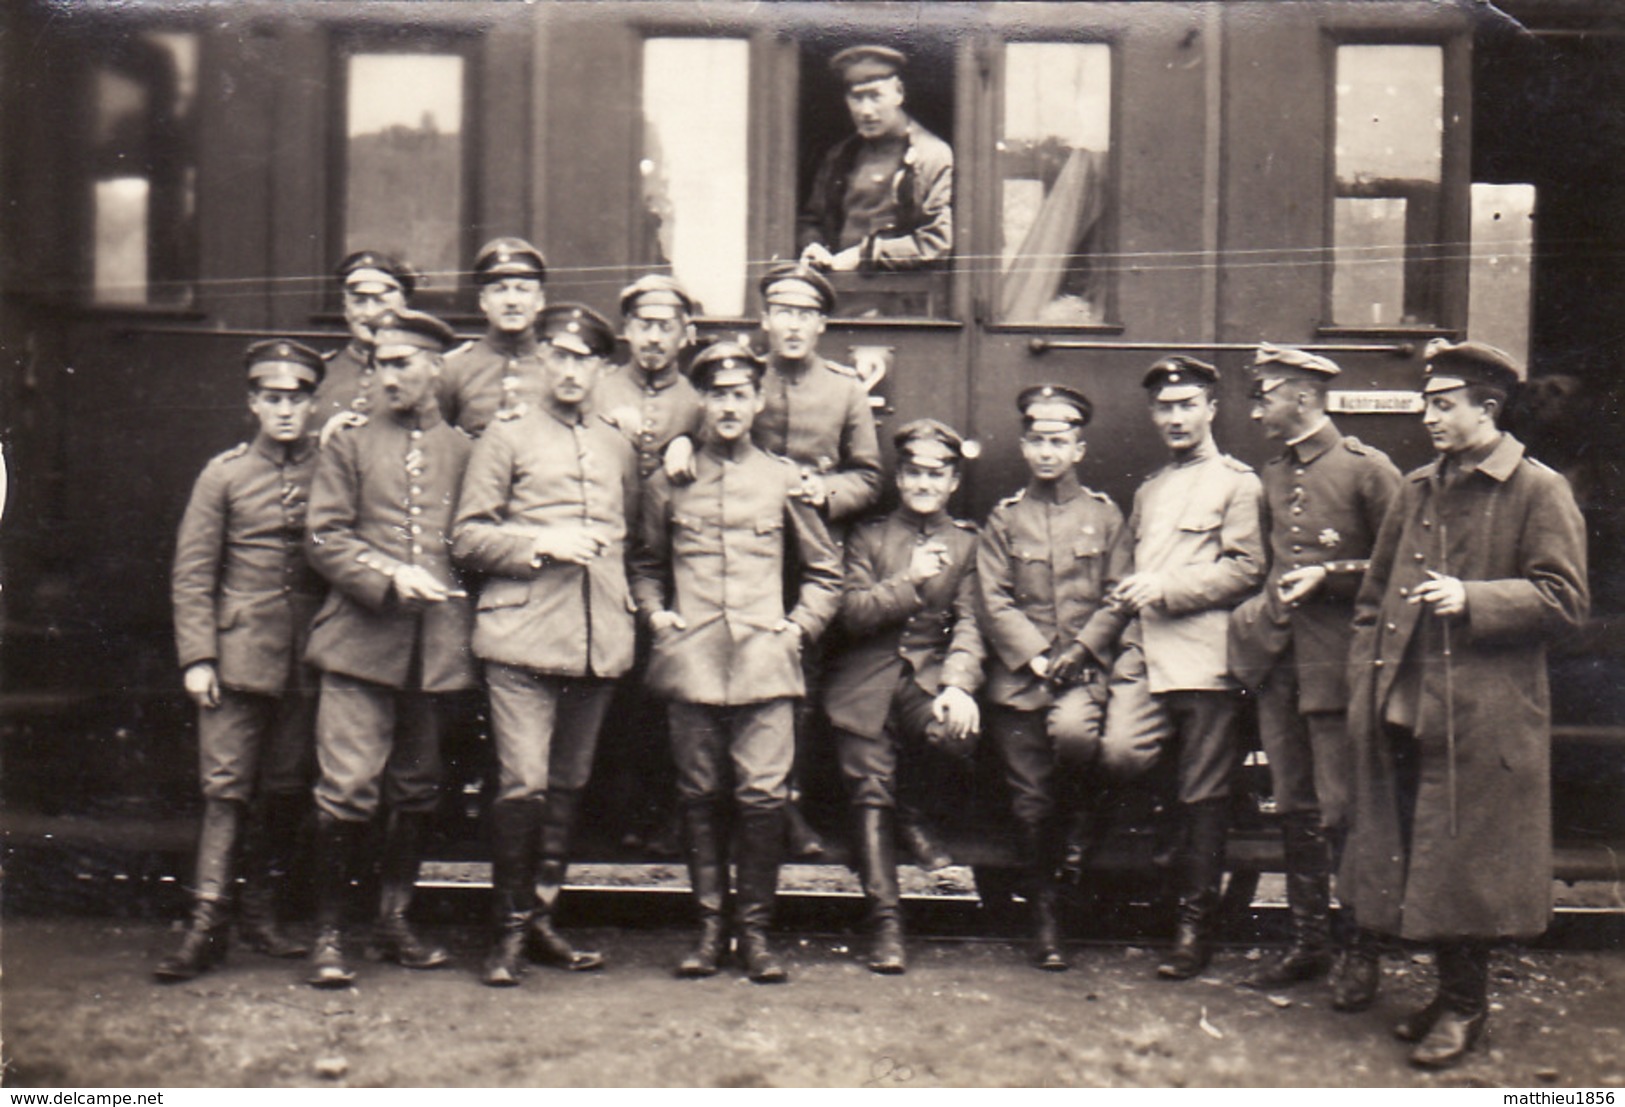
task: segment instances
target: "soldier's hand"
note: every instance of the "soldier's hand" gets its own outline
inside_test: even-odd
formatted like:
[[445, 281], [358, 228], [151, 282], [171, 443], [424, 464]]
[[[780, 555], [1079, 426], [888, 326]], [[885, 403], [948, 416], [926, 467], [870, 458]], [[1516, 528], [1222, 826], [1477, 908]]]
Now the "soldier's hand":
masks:
[[596, 531], [583, 527], [568, 527], [540, 535], [536, 540], [533, 554], [535, 558], [580, 565], [586, 565], [600, 555], [606, 544]]
[[319, 446], [326, 446], [332, 435], [342, 428], [364, 426], [367, 422], [367, 416], [356, 411], [342, 411], [329, 418], [319, 432], [318, 441]]
[[963, 741], [978, 732], [980, 728], [979, 707], [975, 698], [963, 689], [953, 686], [944, 686], [934, 700], [931, 709], [933, 718], [942, 724], [945, 735], [957, 741]]
[[1444, 575], [1432, 570], [1427, 570], [1428, 580], [1414, 589], [1408, 598], [1409, 603], [1429, 603], [1435, 614], [1441, 617], [1455, 617], [1464, 613], [1466, 606], [1465, 585], [1460, 579]]
[[800, 481], [799, 497], [811, 507], [820, 507], [824, 505], [827, 499], [827, 486], [822, 474], [810, 469], [802, 469]]
[[1160, 604], [1165, 596], [1160, 576], [1154, 573], [1142, 572], [1133, 574], [1121, 581], [1112, 594], [1113, 601], [1121, 604], [1134, 612]]
[[1058, 687], [1072, 684], [1083, 672], [1087, 666], [1091, 655], [1086, 647], [1079, 642], [1073, 641], [1066, 646], [1055, 658], [1049, 669], [1047, 680]]
[[831, 259], [829, 268], [837, 272], [848, 272], [857, 270], [861, 264], [861, 250], [859, 246], [853, 246], [836, 253]]
[[802, 252], [799, 259], [802, 264], [813, 267], [824, 269], [831, 268], [835, 259], [826, 246], [820, 243], [811, 243]]
[[924, 583], [943, 572], [951, 563], [946, 546], [938, 540], [914, 546], [907, 574], [909, 580], [916, 585]]
[[669, 610], [661, 610], [654, 613], [649, 620], [649, 626], [654, 633], [658, 634], [668, 630], [679, 630], [687, 628], [687, 622], [679, 613]]
[[1299, 567], [1283, 574], [1278, 583], [1278, 594], [1282, 603], [1288, 606], [1294, 606], [1304, 601], [1322, 585], [1327, 576], [1327, 570], [1321, 565]]
[[186, 693], [200, 708], [209, 709], [218, 707], [220, 703], [220, 687], [216, 665], [210, 661], [193, 663], [185, 669], [183, 676], [183, 681]]
[[1028, 663], [1029, 669], [1041, 680], [1048, 680], [1051, 666], [1051, 658], [1045, 653], [1032, 658]]
[[695, 465], [693, 444], [689, 436], [678, 436], [669, 443], [664, 454], [663, 469], [669, 481], [679, 484], [691, 483], [697, 476]]
[[400, 599], [405, 602], [438, 603], [443, 602], [451, 596], [451, 591], [425, 568], [415, 565], [401, 565], [392, 575], [393, 586]]

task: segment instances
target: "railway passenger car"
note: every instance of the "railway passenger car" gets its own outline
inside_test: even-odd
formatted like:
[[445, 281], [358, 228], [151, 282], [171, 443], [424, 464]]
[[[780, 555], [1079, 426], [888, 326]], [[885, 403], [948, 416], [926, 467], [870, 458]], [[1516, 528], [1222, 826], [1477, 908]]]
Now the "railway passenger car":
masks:
[[795, 219], [820, 156], [849, 126], [827, 59], [855, 42], [890, 43], [909, 54], [908, 109], [955, 150], [954, 253], [939, 269], [843, 276], [848, 312], [831, 321], [821, 349], [862, 370], [882, 429], [928, 414], [963, 428], [983, 443], [957, 506], [975, 519], [1022, 482], [1013, 399], [1025, 385], [1054, 379], [1082, 388], [1097, 405], [1082, 478], [1123, 504], [1160, 457], [1138, 381], [1151, 360], [1180, 350], [1217, 361], [1225, 375], [1217, 435], [1226, 450], [1256, 464], [1269, 452], [1249, 423], [1243, 368], [1259, 339], [1321, 350], [1344, 366], [1340, 424], [1409, 467], [1428, 457], [1411, 397], [1429, 338], [1472, 336], [1510, 349], [1531, 366], [1525, 440], [1572, 479], [1592, 529], [1592, 629], [1555, 658], [1559, 870], [1595, 877], [1600, 844], [1625, 844], [1625, 645], [1625, 437], [1618, 433], [1625, 309], [1625, 13], [1606, 0], [1037, 3], [77, 3], [32, 0], [7, 6], [0, 46], [3, 433], [11, 489], [0, 534], [4, 801], [10, 830], [97, 825], [114, 844], [193, 810], [194, 744], [171, 648], [166, 572], [188, 487], [205, 460], [244, 436], [240, 350], [270, 333], [344, 342], [333, 264], [363, 245], [404, 253], [428, 278], [414, 302], [478, 333], [469, 261], [481, 241], [519, 233], [547, 252], [550, 298], [583, 300], [613, 316], [618, 288], [650, 268], [672, 269], [697, 294], [706, 338], [754, 330], [757, 273], [795, 253]]

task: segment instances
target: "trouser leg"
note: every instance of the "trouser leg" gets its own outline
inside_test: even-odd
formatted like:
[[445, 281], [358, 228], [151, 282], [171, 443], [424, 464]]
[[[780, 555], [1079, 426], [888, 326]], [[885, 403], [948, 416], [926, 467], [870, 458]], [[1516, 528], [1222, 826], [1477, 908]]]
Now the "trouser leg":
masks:
[[582, 793], [576, 790], [548, 788], [538, 825], [535, 882], [535, 909], [530, 925], [529, 954], [535, 962], [573, 971], [588, 971], [602, 968], [605, 959], [596, 951], [575, 949], [554, 927], [553, 919], [565, 882], [569, 853]]
[[194, 883], [192, 916], [180, 947], [153, 971], [160, 982], [173, 982], [191, 979], [222, 961], [226, 955], [233, 854], [243, 820], [243, 805], [235, 800], [206, 799], [200, 830]]
[[1431, 1024], [1409, 1057], [1414, 1066], [1431, 1069], [1447, 1068], [1459, 1063], [1474, 1046], [1483, 1030], [1488, 1014], [1487, 989], [1490, 947], [1482, 942], [1461, 941], [1441, 944], [1435, 950], [1440, 983], [1438, 996], [1431, 1008], [1411, 1017], [1419, 1023], [1431, 1015]]
[[300, 828], [309, 809], [309, 794], [306, 790], [265, 793], [248, 809], [241, 852], [244, 881], [238, 920], [238, 934], [249, 947], [273, 957], [290, 958], [306, 956], [309, 947], [287, 936], [280, 928], [280, 909]]

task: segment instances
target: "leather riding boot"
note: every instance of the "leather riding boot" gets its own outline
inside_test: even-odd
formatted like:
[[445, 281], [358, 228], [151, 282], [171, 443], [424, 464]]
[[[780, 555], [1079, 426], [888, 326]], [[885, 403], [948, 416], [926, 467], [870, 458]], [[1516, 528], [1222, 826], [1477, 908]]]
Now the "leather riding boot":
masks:
[[555, 928], [552, 921], [565, 883], [570, 848], [580, 800], [580, 791], [550, 788], [538, 817], [538, 831], [536, 841], [535, 904], [530, 924], [528, 951], [533, 962], [576, 972], [600, 969], [604, 964], [604, 957], [597, 951], [575, 949]]
[[232, 878], [232, 857], [243, 820], [243, 805], [236, 801], [208, 799], [205, 803], [200, 829], [195, 877], [193, 910], [186, 932], [178, 949], [160, 962], [154, 971], [155, 979], [165, 983], [189, 980], [225, 960], [228, 943], [229, 900]]
[[396, 812], [390, 814], [385, 836], [381, 869], [379, 908], [369, 947], [370, 954], [381, 960], [392, 961], [410, 969], [434, 969], [449, 962], [449, 953], [441, 946], [422, 940], [411, 927], [407, 917], [414, 895], [428, 818], [427, 814]]
[[830, 848], [815, 828], [808, 822], [799, 805], [799, 796], [792, 796], [783, 809], [783, 823], [786, 835], [785, 845], [791, 857], [798, 860], [812, 861], [824, 858], [830, 853]]
[[1481, 943], [1461, 942], [1440, 945], [1436, 952], [1439, 977], [1439, 1008], [1431, 1027], [1410, 1054], [1410, 1062], [1417, 1067], [1432, 1069], [1448, 1068], [1458, 1064], [1473, 1047], [1483, 1031], [1488, 1012], [1487, 995], [1489, 947]]
[[862, 806], [855, 809], [857, 841], [858, 874], [867, 901], [871, 938], [868, 966], [873, 973], [896, 976], [906, 971], [906, 958], [901, 921], [900, 898], [896, 867], [896, 833], [892, 808]]
[[1292, 943], [1280, 957], [1266, 963], [1242, 982], [1244, 986], [1261, 989], [1285, 987], [1323, 975], [1331, 968], [1330, 937], [1330, 843], [1318, 825], [1318, 814], [1293, 814], [1286, 817], [1283, 827], [1287, 895], [1292, 927]]
[[289, 867], [288, 859], [296, 846], [300, 822], [309, 805], [307, 792], [264, 795], [247, 813], [242, 837], [241, 858], [244, 881], [239, 904], [237, 928], [240, 939], [251, 949], [276, 958], [299, 958], [308, 954], [308, 946], [286, 935], [280, 928], [279, 909]]
[[749, 979], [760, 984], [782, 983], [788, 981], [788, 973], [771, 948], [767, 933], [773, 914], [782, 845], [785, 833], [785, 814], [782, 808], [749, 809], [741, 813], [738, 832], [736, 928]]
[[482, 982], [493, 987], [516, 987], [525, 969], [525, 944], [534, 902], [534, 857], [536, 804], [522, 799], [499, 801], [491, 807], [492, 864], [494, 940], [483, 967]]
[[344, 906], [348, 895], [351, 867], [357, 838], [368, 829], [365, 824], [342, 821], [325, 812], [318, 811], [315, 826], [314, 874], [315, 878], [317, 936], [310, 955], [307, 983], [318, 988], [339, 988], [349, 986], [354, 980], [354, 973], [345, 960], [342, 941]]
[[1345, 1013], [1355, 1013], [1366, 1010], [1375, 1000], [1381, 981], [1380, 944], [1378, 936], [1371, 931], [1357, 928], [1345, 949], [1340, 953], [1332, 972], [1332, 1009]]
[[1019, 825], [1019, 839], [1026, 875], [1026, 894], [1032, 911], [1033, 939], [1031, 954], [1032, 963], [1041, 970], [1055, 972], [1065, 971], [1070, 967], [1062, 951], [1057, 910], [1058, 891], [1056, 877], [1058, 833], [1050, 821], [1028, 822]]
[[927, 871], [935, 872], [954, 864], [954, 859], [944, 845], [938, 840], [923, 813], [917, 809], [900, 803], [895, 810], [896, 839], [907, 851], [916, 865]]
[[1196, 976], [1206, 968], [1212, 957], [1211, 930], [1219, 902], [1228, 827], [1228, 799], [1185, 805], [1188, 833], [1178, 898], [1175, 942], [1168, 955], [1157, 967], [1157, 975], [1164, 979], [1182, 980]]
[[722, 847], [724, 838], [718, 821], [715, 802], [709, 800], [683, 801], [681, 813], [684, 825], [684, 838], [691, 889], [700, 926], [699, 936], [693, 949], [676, 967], [676, 975], [681, 978], [706, 978], [717, 973], [727, 945], [727, 928], [724, 914], [727, 880], [727, 869]]

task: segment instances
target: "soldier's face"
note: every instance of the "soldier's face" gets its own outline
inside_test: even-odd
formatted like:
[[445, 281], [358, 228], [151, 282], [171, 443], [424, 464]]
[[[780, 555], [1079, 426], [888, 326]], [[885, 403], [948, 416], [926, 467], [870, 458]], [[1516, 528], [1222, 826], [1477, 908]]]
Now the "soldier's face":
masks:
[[284, 443], [296, 441], [304, 435], [313, 409], [312, 394], [301, 389], [261, 387], [249, 392], [248, 406], [258, 421], [262, 433], [274, 441]]
[[545, 293], [541, 281], [534, 278], [508, 277], [482, 285], [479, 294], [479, 304], [491, 328], [503, 334], [519, 334], [530, 328], [545, 305]]
[[376, 359], [377, 380], [386, 404], [391, 411], [402, 414], [418, 411], [428, 402], [438, 375], [439, 363], [437, 358], [427, 350], [391, 347], [380, 351]]
[[1208, 439], [1218, 402], [1205, 391], [1201, 391], [1192, 396], [1176, 399], [1154, 398], [1151, 402], [1151, 418], [1168, 448], [1176, 454], [1190, 451]]
[[393, 288], [378, 292], [365, 292], [345, 288], [343, 308], [346, 322], [352, 335], [363, 343], [369, 344], [373, 343], [373, 331], [380, 317], [389, 312], [406, 306], [404, 293], [399, 289]]
[[1426, 394], [1422, 422], [1429, 434], [1435, 450], [1443, 454], [1457, 454], [1485, 444], [1497, 434], [1493, 409], [1473, 402], [1466, 387]]
[[1259, 426], [1265, 437], [1273, 441], [1286, 441], [1298, 436], [1300, 426], [1306, 421], [1301, 405], [1302, 390], [1289, 381], [1278, 384], [1268, 391], [1255, 393], [1252, 402], [1251, 417]]
[[770, 304], [763, 318], [763, 328], [767, 336], [772, 354], [780, 358], [793, 361], [804, 359], [816, 350], [817, 343], [825, 328], [826, 319], [823, 313], [814, 309], [784, 304]]
[[726, 443], [736, 442], [748, 436], [755, 417], [762, 410], [764, 399], [758, 387], [748, 382], [717, 387], [702, 393], [705, 431], [709, 437]]
[[676, 315], [660, 318], [651, 318], [636, 314], [625, 321], [625, 336], [635, 364], [646, 373], [655, 373], [663, 370], [674, 363], [688, 339], [689, 325], [686, 316]]
[[602, 365], [602, 359], [592, 355], [584, 355], [549, 344], [543, 347], [543, 363], [549, 396], [556, 405], [567, 408], [576, 406], [584, 402], [590, 393]]
[[935, 469], [922, 467], [910, 461], [901, 464], [897, 471], [897, 482], [900, 500], [908, 510], [922, 516], [933, 515], [945, 509], [950, 498], [960, 485], [960, 476], [951, 464]]
[[900, 79], [894, 76], [866, 82], [854, 86], [846, 92], [846, 103], [856, 131], [865, 139], [901, 132], [903, 128], [903, 87]]
[[1077, 429], [1043, 432], [1030, 429], [1023, 434], [1021, 441], [1022, 455], [1033, 476], [1040, 481], [1055, 481], [1073, 469], [1085, 456], [1085, 446]]

